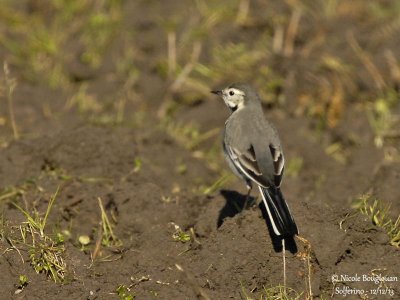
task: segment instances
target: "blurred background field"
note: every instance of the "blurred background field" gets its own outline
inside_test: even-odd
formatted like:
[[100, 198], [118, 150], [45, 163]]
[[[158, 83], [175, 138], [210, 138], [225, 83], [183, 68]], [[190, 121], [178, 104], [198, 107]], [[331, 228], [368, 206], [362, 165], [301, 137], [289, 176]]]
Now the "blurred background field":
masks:
[[[288, 194], [295, 202], [301, 192], [303, 202], [292, 205], [300, 214], [304, 203], [318, 203], [317, 211], [329, 206], [339, 212], [332, 220], [355, 209], [391, 236], [388, 244], [399, 247], [400, 210], [398, 182], [400, 177], [400, 2], [387, 0], [268, 0], [185, 0], [181, 1], [107, 0], [0, 0], [0, 60], [2, 67], [0, 78], [0, 144], [4, 157], [0, 165], [0, 204], [3, 208], [4, 229], [15, 226], [7, 216], [10, 202], [34, 199], [36, 194], [48, 199], [58, 185], [75, 180], [84, 186], [95, 182], [110, 189], [107, 177], [124, 182], [129, 177], [149, 169], [143, 181], [151, 181], [161, 189], [165, 201], [172, 195], [179, 198], [212, 197], [224, 199], [218, 192], [223, 188], [243, 192], [244, 188], [227, 170], [221, 154], [219, 133], [228, 114], [222, 103], [210, 95], [209, 91], [237, 81], [248, 82], [258, 89], [267, 115], [276, 124], [284, 142], [288, 160], [286, 171]], [[91, 144], [80, 169], [72, 154], [81, 155], [79, 145]], [[48, 190], [25, 185], [29, 177], [45, 180]], [[254, 281], [248, 286], [263, 295], [262, 286], [275, 283], [269, 280]], [[240, 284], [236, 281], [228, 288], [251, 298], [250, 293], [240, 292]], [[224, 299], [226, 295], [217, 288], [208, 287], [216, 298]], [[88, 188], [84, 197], [97, 199], [96, 189]], [[98, 158], [106, 154], [112, 166], [102, 165]], [[201, 222], [196, 212], [196, 222], [186, 219], [187, 229]], [[321, 282], [315, 289], [320, 293], [330, 289]], [[127, 167], [113, 155], [114, 151], [127, 160]], [[317, 275], [330, 275], [331, 263]], [[207, 240], [212, 229], [196, 236]], [[112, 144], [104, 146], [101, 140], [119, 145], [115, 151]], [[183, 289], [171, 295], [189, 295]], [[87, 210], [99, 210], [95, 199], [94, 207]], [[88, 232], [93, 241], [97, 233]], [[119, 296], [129, 292], [120, 288]], [[125, 149], [131, 139], [134, 146]], [[187, 287], [194, 283], [187, 279]], [[321, 242], [316, 236], [316, 247]], [[90, 163], [99, 163], [99, 169]]]
[[[334, 129], [340, 125], [348, 110], [354, 109], [365, 112], [375, 136], [375, 143], [379, 147], [399, 138], [395, 127], [399, 125], [398, 106], [398, 88], [400, 80], [398, 53], [400, 22], [398, 17], [400, 8], [396, 1], [268, 1], [192, 1], [160, 3], [152, 0], [146, 4], [139, 1], [1, 1], [1, 55], [12, 71], [9, 76], [14, 82], [3, 80], [2, 89], [5, 96], [14, 84], [34, 86], [68, 95], [63, 104], [64, 111], [73, 110], [86, 119], [98, 123], [118, 124], [124, 121], [140, 123], [146, 114], [167, 122], [180, 110], [210, 100], [209, 88], [237, 81], [250, 82], [258, 88], [266, 107], [280, 109], [290, 116], [304, 116], [313, 121], [316, 132]], [[39, 104], [46, 115], [52, 114], [51, 104], [44, 101]], [[3, 108], [2, 124], [10, 123], [5, 104]], [[398, 159], [398, 151], [391, 147], [389, 155]], [[186, 124], [171, 124], [175, 129]], [[342, 149], [345, 145], [338, 144], [336, 148]]]
[[[315, 118], [321, 128], [335, 128], [349, 104], [358, 104], [372, 115], [372, 127], [378, 119], [387, 117], [387, 129], [374, 128], [383, 139], [390, 131], [391, 117], [384, 115], [396, 104], [400, 75], [398, 58], [399, 28], [399, 4], [395, 1], [243, 1], [191, 1], [160, 3], [154, 0], [144, 4], [139, 1], [61, 1], [1, 1], [1, 54], [21, 80], [37, 85], [74, 92], [81, 97], [92, 82], [104, 76], [113, 83], [123, 85], [127, 91], [139, 93], [154, 86], [161, 85], [167, 95], [163, 100], [160, 96], [147, 100], [168, 110], [175, 104], [192, 105], [198, 101], [208, 101], [210, 87], [238, 80], [250, 82], [257, 86], [266, 105], [277, 106], [294, 113]], [[91, 99], [86, 110], [109, 110], [105, 99]], [[85, 103], [81, 98], [68, 106], [81, 105], [80, 109], [85, 111]], [[120, 102], [119, 96], [111, 102]]]
[[[396, 1], [235, 1], [173, 1], [166, 3], [116, 0], [112, 1], [3, 1], [0, 10], [1, 22], [0, 51], [4, 63], [8, 64], [13, 82], [2, 80], [3, 95], [7, 94], [13, 84], [29, 85], [28, 89], [39, 86], [41, 90], [58, 91], [67, 97], [62, 104], [64, 111], [74, 110], [79, 116], [97, 123], [119, 124], [123, 121], [140, 123], [146, 114], [165, 121], [186, 107], [213, 100], [209, 94], [210, 88], [236, 81], [250, 82], [258, 88], [266, 107], [279, 109], [291, 116], [304, 116], [313, 121], [316, 132], [336, 129], [352, 108], [364, 112], [375, 135], [375, 143], [379, 147], [398, 139], [398, 90], [400, 79], [398, 52], [400, 23], [399, 16], [400, 7]], [[51, 103], [42, 100], [43, 112], [52, 115]], [[2, 105], [2, 124], [10, 123], [6, 110], [6, 105]], [[398, 159], [398, 152], [391, 147], [390, 155]]]

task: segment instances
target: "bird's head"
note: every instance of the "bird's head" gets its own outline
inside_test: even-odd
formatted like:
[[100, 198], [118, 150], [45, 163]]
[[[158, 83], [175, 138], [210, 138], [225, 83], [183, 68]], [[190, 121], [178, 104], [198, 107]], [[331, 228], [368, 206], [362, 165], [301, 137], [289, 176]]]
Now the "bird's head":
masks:
[[247, 84], [239, 83], [235, 83], [221, 90], [213, 91], [210, 92], [221, 96], [228, 108], [233, 112], [253, 103], [259, 103], [259, 98], [256, 92], [252, 87]]

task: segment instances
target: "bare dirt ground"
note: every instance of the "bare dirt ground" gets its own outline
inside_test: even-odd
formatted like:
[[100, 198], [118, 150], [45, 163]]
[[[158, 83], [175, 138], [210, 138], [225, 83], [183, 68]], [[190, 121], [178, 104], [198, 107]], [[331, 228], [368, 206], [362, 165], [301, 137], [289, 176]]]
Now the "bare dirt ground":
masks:
[[[261, 197], [253, 190], [251, 204], [244, 208], [246, 185], [231, 176], [223, 185], [213, 185], [227, 171], [219, 144], [219, 132], [229, 114], [221, 100], [200, 94], [187, 103], [179, 91], [172, 92], [174, 126], [157, 117], [171, 82], [160, 77], [157, 71], [159, 58], [165, 55], [167, 42], [165, 32], [159, 25], [158, 15], [175, 12], [182, 5], [176, 1], [125, 2], [122, 31], [135, 28], [135, 44], [118, 37], [111, 45], [101, 66], [93, 70], [77, 62], [64, 66], [72, 84], [68, 89], [51, 88], [44, 84], [26, 79], [22, 68], [10, 63], [11, 74], [18, 82], [13, 97], [16, 124], [21, 136], [13, 140], [9, 117], [5, 85], [0, 104], [1, 135], [0, 164], [0, 265], [1, 299], [129, 299], [130, 295], [136, 299], [261, 299], [270, 299], [263, 290], [283, 284], [282, 252], [268, 229], [264, 209], [258, 205]], [[309, 243], [295, 239], [296, 251], [286, 251], [287, 287], [293, 289], [288, 299], [313, 297], [321, 299], [342, 298], [346, 289], [365, 291], [364, 296], [349, 295], [344, 299], [399, 299], [400, 282], [374, 282], [367, 280], [379, 274], [400, 280], [400, 249], [393, 245], [386, 229], [373, 223], [370, 216], [352, 208], [353, 201], [366, 192], [392, 206], [387, 214], [395, 221], [400, 212], [400, 161], [396, 157], [399, 145], [398, 137], [390, 140], [386, 147], [376, 147], [376, 136], [362, 102], [348, 90], [345, 107], [335, 125], [320, 129], [318, 117], [298, 112], [301, 102], [301, 89], [311, 83], [300, 75], [315, 62], [312, 58], [302, 61], [277, 57], [278, 70], [284, 77], [288, 69], [294, 71], [292, 88], [285, 90], [286, 104], [265, 103], [265, 114], [278, 128], [287, 158], [290, 163], [282, 188], [297, 222], [301, 234]], [[26, 228], [27, 217], [13, 203], [34, 215], [35, 210], [43, 218], [50, 200], [59, 188], [44, 230], [53, 241], [62, 236], [54, 245], [63, 247], [62, 258], [66, 265], [62, 283], [54, 283], [47, 269], [37, 274], [32, 265], [32, 248], [40, 252], [40, 237], [36, 235], [36, 245]], [[270, 30], [257, 8], [264, 8], [257, 3], [250, 11], [255, 23], [237, 28], [219, 27], [205, 39], [203, 55], [209, 60], [211, 48], [217, 42], [253, 41], [261, 32]], [[126, 46], [136, 49], [140, 73], [132, 87], [116, 75], [117, 59]], [[197, 124], [200, 131], [211, 135], [187, 146], [196, 137], [175, 124]], [[99, 202], [100, 197], [115, 236], [102, 243], [105, 231]], [[127, 97], [121, 122], [109, 122], [107, 118], [118, 109], [117, 99]], [[210, 89], [237, 80], [240, 75], [225, 74], [225, 81], [208, 82]], [[340, 48], [341, 29], [327, 24], [323, 29], [339, 39], [335, 47]], [[367, 276], [367, 279], [333, 282], [333, 275]], [[360, 78], [369, 76], [364, 68], [356, 84], [363, 95], [370, 92]], [[358, 18], [350, 15], [341, 22], [342, 27]], [[305, 32], [296, 45], [301, 49], [307, 39]], [[103, 106], [83, 105], [97, 98]], [[71, 42], [72, 54], [81, 50]], [[311, 21], [303, 19], [306, 33]], [[3, 48], [0, 53], [6, 58], [11, 55]], [[21, 283], [20, 275], [26, 276], [28, 284]], [[86, 84], [86, 94], [82, 97], [82, 82]], [[88, 244], [81, 242], [84, 235], [89, 238]], [[374, 43], [370, 48], [379, 51]]]

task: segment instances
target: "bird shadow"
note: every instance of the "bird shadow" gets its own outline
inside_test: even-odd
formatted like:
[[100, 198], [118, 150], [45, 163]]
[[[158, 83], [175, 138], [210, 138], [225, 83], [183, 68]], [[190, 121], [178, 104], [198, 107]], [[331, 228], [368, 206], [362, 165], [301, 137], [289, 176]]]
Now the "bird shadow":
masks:
[[[224, 220], [228, 217], [232, 217], [253, 206], [256, 202], [256, 198], [251, 196], [247, 199], [246, 195], [241, 194], [235, 191], [227, 190], [221, 190], [220, 193], [225, 199], [225, 203], [224, 207], [220, 210], [219, 215], [217, 221], [217, 229], [224, 223]], [[297, 253], [298, 250], [294, 236], [285, 237], [277, 236], [274, 232], [265, 207], [263, 203], [264, 202], [260, 202], [259, 207], [262, 213], [262, 216], [264, 220], [271, 239], [272, 244], [275, 252], [282, 252], [282, 239], [285, 238], [285, 248], [293, 254]]]
[[235, 191], [227, 190], [221, 190], [220, 193], [225, 199], [225, 203], [224, 207], [220, 210], [217, 222], [217, 228], [219, 228], [227, 217], [233, 217], [238, 214], [254, 205], [257, 199], [251, 196], [247, 199], [246, 195], [243, 195]]

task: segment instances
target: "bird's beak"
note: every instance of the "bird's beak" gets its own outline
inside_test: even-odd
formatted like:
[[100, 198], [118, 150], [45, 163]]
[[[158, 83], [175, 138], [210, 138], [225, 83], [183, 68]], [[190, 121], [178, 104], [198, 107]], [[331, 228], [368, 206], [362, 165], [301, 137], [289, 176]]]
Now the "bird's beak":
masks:
[[210, 92], [219, 96], [222, 96], [222, 91], [212, 91]]

